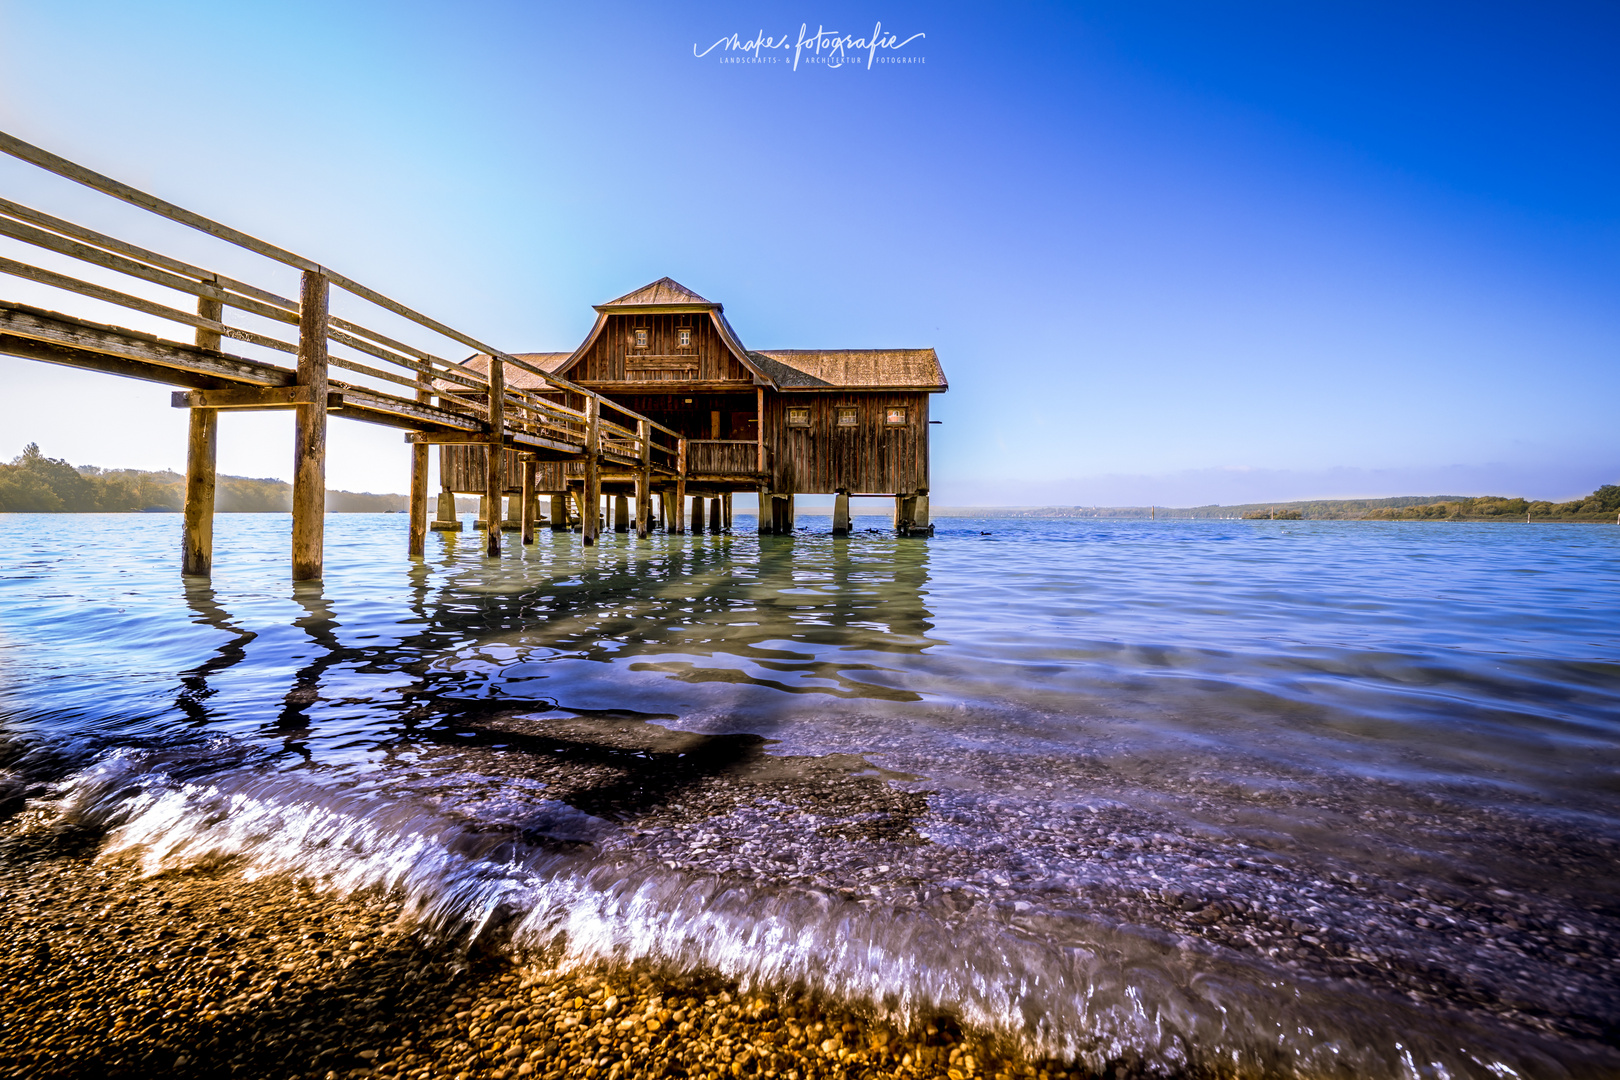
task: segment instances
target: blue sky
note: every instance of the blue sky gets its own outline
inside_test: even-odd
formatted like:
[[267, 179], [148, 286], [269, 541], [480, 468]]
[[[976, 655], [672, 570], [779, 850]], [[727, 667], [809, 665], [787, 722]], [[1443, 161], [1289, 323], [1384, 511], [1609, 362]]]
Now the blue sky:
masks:
[[[1612, 5], [1183, 4], [945, 5], [833, 3], [683, 5], [110, 3], [0, 1], [0, 127], [295, 250], [513, 351], [572, 348], [590, 327], [592, 305], [665, 274], [718, 301], [751, 348], [934, 345], [953, 384], [935, 408], [934, 484], [938, 503], [1197, 503], [1336, 496], [1488, 492], [1562, 498], [1620, 479], [1620, 63], [1620, 9]], [[1, 358], [0, 457], [32, 441], [77, 463], [183, 467], [184, 421], [163, 390]], [[864, 37], [876, 23], [912, 41], [907, 65], [738, 65], [692, 54], [721, 37], [837, 30]], [[398, 434], [334, 421], [330, 486], [400, 491], [408, 473]], [[228, 416], [220, 464], [235, 474], [288, 476], [291, 453], [287, 416]], [[76, 211], [132, 238], [151, 226], [1, 162], [0, 192], [53, 209]], [[78, 419], [37, 403], [72, 396], [83, 404]]]

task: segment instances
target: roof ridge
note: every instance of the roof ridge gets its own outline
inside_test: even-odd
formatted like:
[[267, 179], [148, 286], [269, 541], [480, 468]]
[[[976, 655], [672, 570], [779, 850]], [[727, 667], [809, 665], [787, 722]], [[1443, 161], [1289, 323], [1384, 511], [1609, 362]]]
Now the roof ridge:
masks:
[[668, 276], [664, 276], [635, 290], [596, 306], [599, 310], [603, 309], [628, 306], [687, 305], [719, 305], [701, 296]]

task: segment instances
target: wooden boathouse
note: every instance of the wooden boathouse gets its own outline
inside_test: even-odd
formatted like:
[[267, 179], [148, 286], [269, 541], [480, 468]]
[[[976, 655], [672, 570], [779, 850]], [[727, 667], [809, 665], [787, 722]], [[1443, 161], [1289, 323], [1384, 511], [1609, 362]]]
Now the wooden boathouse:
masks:
[[[667, 277], [595, 307], [596, 323], [573, 352], [515, 354], [537, 370], [569, 380], [680, 435], [678, 469], [658, 487], [658, 516], [671, 530], [730, 528], [732, 496], [739, 491], [757, 493], [761, 533], [788, 533], [795, 527], [794, 496], [801, 494], [835, 495], [833, 532], [848, 532], [850, 495], [893, 496], [896, 528], [903, 535], [929, 534], [929, 397], [948, 388], [934, 349], [748, 350], [724, 315], [724, 308]], [[483, 493], [488, 451], [482, 446], [451, 445], [441, 448], [441, 493], [434, 528], [455, 529], [454, 493]], [[536, 465], [533, 497], [549, 496], [553, 528], [576, 523], [587, 500], [584, 461], [554, 461]], [[628, 504], [637, 483], [635, 470], [607, 468], [599, 478], [602, 495], [610, 501], [599, 516], [621, 531], [629, 527]], [[519, 528], [521, 455], [510, 450], [501, 471], [511, 505], [506, 525]], [[544, 393], [543, 380], [521, 371], [508, 374], [509, 384]], [[468, 370], [484, 375], [492, 357], [479, 353], [463, 363]], [[559, 404], [578, 409], [578, 395], [553, 394]]]
[[[177, 387], [171, 403], [190, 414], [181, 570], [194, 576], [211, 573], [217, 438], [221, 416], [252, 409], [294, 412], [291, 560], [294, 581], [322, 577], [327, 420], [334, 416], [397, 429], [411, 447], [409, 552], [425, 554], [431, 449], [440, 447], [442, 484], [435, 527], [455, 530], [454, 492], [476, 492], [483, 498], [486, 552], [497, 556], [508, 525], [531, 544], [548, 495], [553, 527], [577, 527], [591, 546], [605, 520], [646, 537], [656, 519], [668, 530], [729, 527], [734, 492], [759, 494], [761, 532], [792, 532], [796, 494], [835, 494], [834, 532], [848, 532], [850, 495], [892, 495], [901, 535], [929, 534], [929, 396], [948, 387], [933, 349], [748, 351], [716, 304], [665, 278], [600, 306], [588, 337], [573, 352], [510, 354], [313, 261], [0, 132], [2, 153], [232, 247], [232, 265], [255, 264], [233, 276], [0, 197], [0, 238], [23, 259], [0, 254], [0, 273], [85, 306], [79, 312], [44, 309], [0, 296], [0, 354]], [[156, 328], [156, 332], [98, 321], [110, 310]]]

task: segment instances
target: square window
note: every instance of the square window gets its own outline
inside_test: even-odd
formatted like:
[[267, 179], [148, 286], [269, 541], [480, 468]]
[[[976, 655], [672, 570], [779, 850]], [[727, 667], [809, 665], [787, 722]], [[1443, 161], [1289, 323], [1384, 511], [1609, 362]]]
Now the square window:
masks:
[[692, 332], [690, 328], [680, 328], [678, 332], [678, 340], [679, 346], [683, 348], [690, 347]]
[[795, 407], [787, 409], [787, 425], [791, 427], [810, 427], [810, 409], [806, 407], [802, 408]]
[[891, 407], [886, 410], [886, 423], [890, 426], [903, 426], [907, 424], [907, 409], [904, 407]]
[[645, 348], [648, 346], [649, 334], [647, 328], [636, 328], [634, 331], [634, 344], [636, 348]]
[[840, 407], [837, 411], [837, 420], [836, 422], [838, 427], [856, 427], [858, 424], [858, 410], [853, 407]]

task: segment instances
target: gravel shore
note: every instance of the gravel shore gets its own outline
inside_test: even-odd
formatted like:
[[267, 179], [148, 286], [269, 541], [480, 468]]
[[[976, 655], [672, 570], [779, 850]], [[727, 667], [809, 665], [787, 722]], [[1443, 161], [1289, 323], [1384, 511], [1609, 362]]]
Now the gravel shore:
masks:
[[228, 865], [143, 879], [132, 864], [95, 859], [99, 837], [80, 829], [30, 826], [25, 812], [0, 828], [0, 1077], [301, 1077], [591, 1078], [768, 1076], [800, 1080], [824, 1077], [1074, 1077], [1058, 1063], [1015, 1061], [941, 1017], [909, 1032], [792, 995], [744, 996], [722, 979], [670, 978], [651, 971], [559, 970], [537, 957], [518, 962], [429, 937], [403, 919], [397, 898], [341, 897], [283, 877], [250, 880]]

